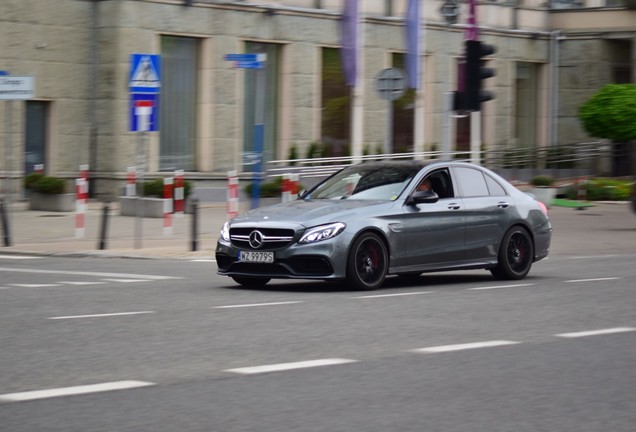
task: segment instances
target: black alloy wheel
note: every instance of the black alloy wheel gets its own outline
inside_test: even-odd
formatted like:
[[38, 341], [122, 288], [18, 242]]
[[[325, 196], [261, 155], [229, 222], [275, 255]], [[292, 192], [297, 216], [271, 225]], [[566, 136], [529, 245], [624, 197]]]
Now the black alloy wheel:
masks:
[[347, 281], [359, 289], [371, 290], [379, 288], [384, 282], [388, 269], [388, 254], [385, 244], [377, 234], [368, 232], [361, 235], [355, 239], [349, 252], [347, 267]]
[[496, 279], [505, 280], [519, 280], [524, 278], [528, 273], [532, 265], [534, 258], [534, 246], [531, 237], [527, 230], [519, 226], [511, 228], [504, 236], [500, 248], [498, 255], [498, 265], [490, 271]]

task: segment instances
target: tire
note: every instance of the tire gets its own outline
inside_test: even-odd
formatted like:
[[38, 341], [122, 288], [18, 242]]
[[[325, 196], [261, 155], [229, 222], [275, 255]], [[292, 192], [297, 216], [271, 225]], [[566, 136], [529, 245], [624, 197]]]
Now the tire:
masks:
[[496, 267], [490, 270], [492, 274], [496, 279], [503, 280], [519, 280], [524, 278], [530, 270], [534, 259], [534, 245], [529, 233], [522, 227], [516, 226], [507, 231], [503, 238], [498, 254], [498, 263]]
[[356, 238], [351, 247], [348, 255], [347, 266], [347, 283], [359, 289], [368, 290], [373, 290], [379, 288], [384, 282], [388, 269], [388, 255], [386, 247], [381, 238], [376, 234], [368, 232], [363, 234]]
[[245, 287], [252, 288], [259, 288], [265, 286], [272, 278], [260, 277], [234, 276], [232, 276], [232, 279], [237, 283]]

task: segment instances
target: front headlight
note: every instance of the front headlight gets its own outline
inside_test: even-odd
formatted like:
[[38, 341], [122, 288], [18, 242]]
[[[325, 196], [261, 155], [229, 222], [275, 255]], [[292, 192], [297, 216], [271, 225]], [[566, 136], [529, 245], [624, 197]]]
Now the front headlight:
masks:
[[220, 236], [222, 240], [226, 242], [230, 242], [229, 222], [225, 222], [220, 232]]
[[333, 238], [339, 234], [345, 229], [346, 225], [343, 223], [334, 223], [332, 224], [324, 225], [316, 227], [310, 228], [302, 237], [299, 241], [300, 244], [305, 244], [312, 243]]

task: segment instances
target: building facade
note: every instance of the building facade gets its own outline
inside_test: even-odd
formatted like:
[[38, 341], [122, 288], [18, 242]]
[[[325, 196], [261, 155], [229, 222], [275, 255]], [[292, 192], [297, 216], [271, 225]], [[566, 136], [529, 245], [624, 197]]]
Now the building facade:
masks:
[[[344, 85], [340, 63], [342, 0], [235, 1], [213, 0], [5, 0], [0, 3], [0, 68], [13, 76], [34, 76], [35, 97], [26, 101], [0, 101], [3, 161], [0, 178], [19, 178], [43, 163], [47, 174], [75, 178], [81, 165], [89, 165], [95, 196], [111, 199], [123, 187], [128, 167], [141, 166], [149, 178], [176, 169], [184, 170], [188, 179], [205, 184], [223, 182], [229, 169], [247, 175], [256, 140], [261, 132], [265, 162], [307, 156], [316, 143], [329, 147], [328, 155], [354, 156], [379, 152], [391, 139], [393, 151], [425, 152], [439, 150], [445, 139], [445, 93], [457, 90], [467, 30], [468, 3], [460, 1], [458, 23], [450, 25], [440, 13], [443, 0], [421, 1], [421, 86], [392, 104], [394, 121], [388, 122], [389, 106], [375, 89], [380, 70], [404, 65], [406, 0], [361, 0], [359, 84], [354, 90]], [[498, 48], [487, 62], [497, 75], [485, 82], [497, 97], [481, 106], [481, 149], [518, 152], [595, 140], [584, 132], [577, 116], [579, 106], [606, 83], [636, 83], [636, 10], [630, 0], [477, 1], [475, 10], [480, 39]], [[130, 125], [134, 110], [130, 101], [131, 55], [137, 53], [161, 54], [161, 88], [157, 132], [133, 132]], [[462, 117], [452, 119], [451, 151], [469, 150], [469, 121]], [[265, 53], [267, 61], [264, 70], [239, 68], [225, 58], [229, 53]]]

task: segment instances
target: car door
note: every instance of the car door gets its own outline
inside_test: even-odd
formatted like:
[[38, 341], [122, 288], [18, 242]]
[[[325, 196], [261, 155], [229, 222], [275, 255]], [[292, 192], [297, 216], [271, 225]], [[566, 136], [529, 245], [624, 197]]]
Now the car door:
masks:
[[464, 206], [462, 210], [465, 217], [466, 236], [465, 243], [466, 259], [472, 261], [491, 261], [496, 259], [500, 242], [514, 207], [514, 203], [503, 187], [491, 176], [477, 167], [465, 166], [453, 166], [453, 172]]
[[[419, 269], [434, 268], [451, 264], [463, 260], [464, 236], [464, 219], [461, 200], [456, 198], [449, 170], [445, 168], [434, 172], [428, 175], [439, 180], [433, 182], [433, 190], [441, 197], [436, 203], [428, 203], [405, 205], [404, 213], [407, 263], [409, 267]], [[435, 190], [435, 185], [444, 182], [444, 190]]]

